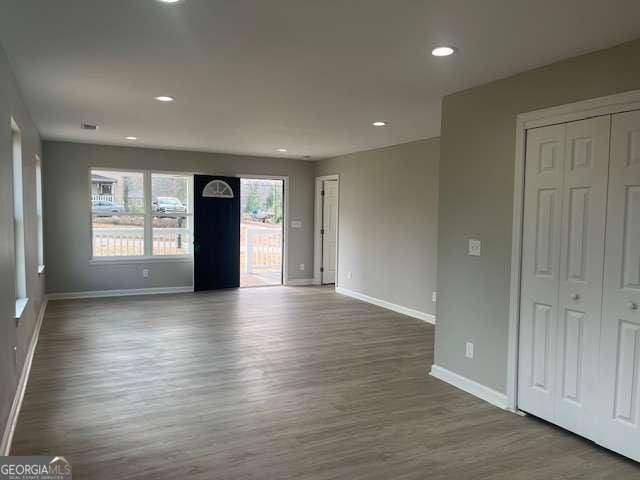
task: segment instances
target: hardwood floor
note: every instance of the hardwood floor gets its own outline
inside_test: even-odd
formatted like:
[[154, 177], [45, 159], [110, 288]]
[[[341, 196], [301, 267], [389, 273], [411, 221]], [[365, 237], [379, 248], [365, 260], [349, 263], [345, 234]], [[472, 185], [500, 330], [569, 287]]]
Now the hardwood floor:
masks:
[[340, 479], [639, 479], [640, 467], [585, 440], [530, 417], [520, 417], [501, 410], [427, 375], [433, 356], [434, 327], [419, 321], [315, 287], [267, 287], [214, 293], [61, 301], [49, 302], [13, 446], [13, 455], [52, 454], [67, 456], [73, 466], [75, 479]]

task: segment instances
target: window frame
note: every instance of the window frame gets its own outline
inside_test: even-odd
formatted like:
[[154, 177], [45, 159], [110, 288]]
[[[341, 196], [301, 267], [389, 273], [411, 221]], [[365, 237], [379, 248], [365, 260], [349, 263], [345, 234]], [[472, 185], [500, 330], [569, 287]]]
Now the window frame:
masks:
[[20, 128], [15, 119], [11, 116], [11, 153], [12, 175], [12, 203], [13, 225], [14, 265], [14, 283], [15, 305], [14, 318], [19, 321], [25, 311], [29, 301], [27, 276], [26, 239], [24, 212], [25, 205], [24, 198], [24, 163], [22, 133]]
[[37, 240], [37, 271], [38, 275], [42, 275], [45, 269], [44, 250], [44, 236], [43, 213], [43, 172], [42, 161], [40, 155], [36, 153], [35, 160], [36, 202], [36, 218]]
[[[108, 264], [137, 264], [150, 263], [193, 262], [193, 249], [189, 254], [181, 255], [153, 255], [153, 228], [152, 224], [153, 216], [152, 179], [153, 174], [183, 176], [187, 177], [190, 183], [190, 192], [193, 196], [194, 173], [188, 172], [142, 169], [122, 168], [115, 166], [111, 167], [89, 166], [87, 174], [88, 190], [89, 244], [89, 263], [93, 265]], [[144, 218], [144, 255], [130, 256], [94, 256], [93, 212], [91, 196], [91, 175], [94, 170], [106, 172], [121, 172], [142, 174], [143, 180], [144, 213], [128, 213], [118, 214], [118, 216], [140, 216]], [[187, 211], [183, 216], [193, 217], [195, 213]], [[193, 236], [193, 222], [189, 222], [192, 238]]]
[[[187, 173], [167, 171], [149, 170], [145, 179], [148, 179], [148, 187], [149, 195], [145, 199], [145, 203], [149, 213], [149, 248], [148, 257], [154, 259], [165, 259], [169, 261], [174, 261], [187, 258], [193, 260], [193, 256], [194, 214], [195, 199], [194, 194], [194, 173]], [[187, 217], [192, 245], [190, 253], [183, 255], [162, 255], [153, 253], [153, 220], [154, 216], [153, 207], [153, 175], [176, 176], [180, 176], [187, 177], [189, 182], [188, 193], [187, 203], [186, 207], [187, 211], [184, 214], [176, 215], [176, 217]], [[191, 211], [188, 209], [191, 204]], [[145, 230], [145, 240], [147, 233]]]

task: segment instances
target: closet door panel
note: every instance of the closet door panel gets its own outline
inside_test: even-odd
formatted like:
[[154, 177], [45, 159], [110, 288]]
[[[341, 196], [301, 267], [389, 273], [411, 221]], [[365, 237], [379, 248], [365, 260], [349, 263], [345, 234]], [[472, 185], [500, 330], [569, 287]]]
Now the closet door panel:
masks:
[[604, 116], [567, 124], [566, 139], [566, 158], [564, 172], [561, 230], [558, 328], [556, 367], [556, 423], [583, 436], [592, 437], [596, 431], [595, 418], [598, 412], [598, 353], [600, 340], [605, 232], [610, 133], [610, 116]]
[[606, 233], [606, 246], [604, 280], [604, 302], [600, 368], [601, 394], [601, 443], [610, 448], [640, 462], [640, 205], [640, 111], [613, 115], [612, 122], [611, 159]]
[[518, 402], [519, 408], [542, 418], [553, 421], [556, 383], [556, 348], [558, 304], [558, 293], [560, 274], [560, 241], [562, 202], [563, 174], [565, 163], [565, 124], [531, 130], [527, 132], [525, 179], [521, 313], [519, 347], [519, 365]]

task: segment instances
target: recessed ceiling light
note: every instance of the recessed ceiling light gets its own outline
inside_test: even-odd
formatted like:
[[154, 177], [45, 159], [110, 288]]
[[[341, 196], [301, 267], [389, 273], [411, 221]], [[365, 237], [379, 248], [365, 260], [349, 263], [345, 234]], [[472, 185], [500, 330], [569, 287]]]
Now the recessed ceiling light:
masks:
[[447, 46], [440, 46], [442, 47], [437, 47], [432, 50], [432, 55], [438, 57], [442, 57], [451, 55], [455, 53], [456, 52], [456, 48]]
[[179, 3], [183, 0], [156, 0], [162, 3], [173, 4]]
[[278, 148], [277, 151], [282, 153], [286, 153], [288, 150], [285, 148]]
[[94, 124], [85, 123], [81, 124], [81, 129], [93, 131], [98, 130], [99, 126], [100, 125]]
[[128, 136], [124, 138], [127, 140], [137, 140], [137, 137], [133, 136]]
[[382, 127], [387, 125], [387, 123], [383, 121], [375, 121], [377, 122], [373, 122], [372, 125], [378, 127]]
[[161, 102], [171, 102], [175, 100], [174, 97], [163, 95], [155, 97], [155, 99]]

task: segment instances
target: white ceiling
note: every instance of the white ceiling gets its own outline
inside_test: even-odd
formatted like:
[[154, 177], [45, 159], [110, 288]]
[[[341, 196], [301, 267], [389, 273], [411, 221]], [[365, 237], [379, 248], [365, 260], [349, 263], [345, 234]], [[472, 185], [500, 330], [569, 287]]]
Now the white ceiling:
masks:
[[[444, 95], [554, 61], [640, 37], [640, 0], [184, 0], [175, 6], [149, 0], [3, 0], [0, 6], [0, 42], [5, 48], [34, 119], [44, 138], [96, 143], [133, 145], [299, 158], [306, 154], [316, 159], [440, 135], [440, 101]], [[460, 49], [453, 57], [435, 59], [428, 52], [437, 44], [452, 44]], [[101, 124], [97, 133], [79, 129], [82, 122]], [[176, 101], [167, 105], [152, 99], [163, 94], [175, 96]], [[390, 126], [378, 129], [369, 125], [376, 120], [386, 120]], [[123, 139], [129, 134], [140, 138], [136, 143]], [[277, 153], [278, 147], [287, 147], [288, 154]]]

